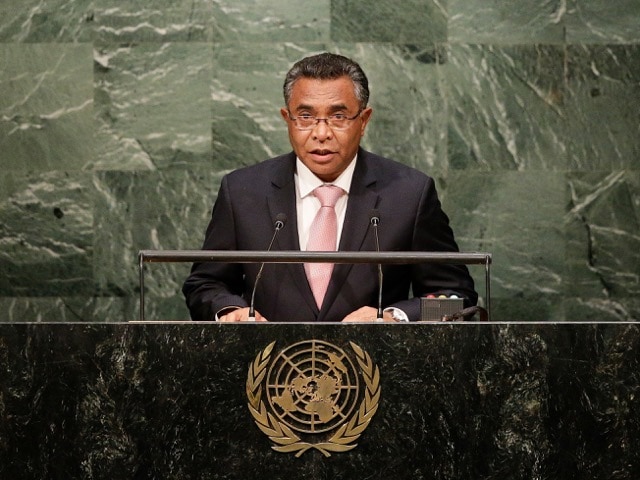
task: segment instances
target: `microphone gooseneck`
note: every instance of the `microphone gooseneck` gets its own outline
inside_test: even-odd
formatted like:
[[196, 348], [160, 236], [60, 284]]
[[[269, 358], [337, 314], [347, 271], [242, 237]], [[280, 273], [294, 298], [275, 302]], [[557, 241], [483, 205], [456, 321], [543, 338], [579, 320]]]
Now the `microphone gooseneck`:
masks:
[[[262, 262], [259, 271], [258, 271], [252, 292], [248, 316], [248, 321], [255, 321], [255, 296], [258, 284], [265, 266], [265, 262]], [[267, 249], [267, 252], [271, 251], [272, 246], [278, 233], [285, 225], [287, 220], [287, 216], [283, 213], [279, 213], [276, 217], [274, 224], [274, 232], [270, 242]]]
[[[378, 299], [377, 316], [376, 321], [383, 321], [382, 297], [383, 277], [382, 268], [381, 263], [378, 263]], [[375, 240], [376, 250], [377, 253], [380, 253], [379, 237], [378, 232], [378, 227], [380, 223], [380, 216], [378, 210], [372, 210], [370, 214], [370, 223], [373, 227]]]

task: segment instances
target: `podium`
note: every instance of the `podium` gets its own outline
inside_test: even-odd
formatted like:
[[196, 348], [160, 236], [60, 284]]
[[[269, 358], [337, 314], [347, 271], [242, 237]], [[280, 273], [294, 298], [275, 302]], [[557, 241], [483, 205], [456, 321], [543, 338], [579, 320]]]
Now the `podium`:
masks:
[[[177, 322], [173, 323], [31, 324], [0, 324], [0, 478], [23, 479], [238, 479], [253, 478], [276, 479], [530, 479], [637, 478], [640, 466], [640, 361], [640, 331], [636, 323], [543, 323], [323, 324], [228, 324]], [[350, 449], [344, 452], [330, 446], [329, 456], [318, 445], [332, 437], [298, 434], [313, 446], [301, 452], [299, 441], [290, 452], [279, 450], [270, 428], [288, 424], [277, 401], [267, 402], [270, 385], [258, 386], [260, 373], [291, 347], [317, 345], [325, 352], [335, 347], [343, 365], [350, 361], [365, 379], [354, 409], [344, 411], [344, 419], [363, 429], [351, 429], [353, 440], [341, 438]], [[272, 415], [265, 429], [251, 412], [252, 402]], [[290, 353], [283, 362], [304, 371]], [[359, 412], [372, 413], [366, 425]], [[284, 390], [276, 389], [271, 398], [282, 397]], [[368, 355], [369, 363], [358, 361]], [[274, 370], [287, 372], [282, 365]]]

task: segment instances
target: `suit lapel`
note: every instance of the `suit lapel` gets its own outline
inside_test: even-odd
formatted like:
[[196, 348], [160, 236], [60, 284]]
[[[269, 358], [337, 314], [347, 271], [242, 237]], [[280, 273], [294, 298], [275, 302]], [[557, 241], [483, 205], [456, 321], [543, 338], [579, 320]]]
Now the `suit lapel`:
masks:
[[377, 179], [374, 174], [368, 166], [367, 157], [367, 153], [361, 150], [352, 181], [340, 243], [339, 250], [346, 251], [359, 251], [366, 236], [370, 222], [370, 212], [378, 206], [379, 196], [375, 188]]
[[285, 227], [280, 231], [274, 246], [281, 250], [299, 250], [295, 196], [294, 172], [295, 168], [295, 156], [288, 157], [285, 162], [278, 164], [278, 169], [274, 171], [271, 181], [272, 185], [272, 189], [267, 199], [272, 220], [276, 218], [278, 214], [284, 213], [287, 219]]
[[[283, 213], [287, 216], [286, 226], [280, 231], [273, 250], [288, 251], [299, 251], [300, 249], [297, 220], [295, 183], [294, 179], [296, 155], [292, 153], [287, 156], [287, 161], [280, 164], [278, 169], [274, 172], [271, 180], [272, 184], [272, 191], [268, 198], [268, 202], [271, 218], [275, 218], [279, 213]], [[316, 316], [318, 310], [305, 273], [303, 263], [291, 263], [287, 266], [302, 297]]]

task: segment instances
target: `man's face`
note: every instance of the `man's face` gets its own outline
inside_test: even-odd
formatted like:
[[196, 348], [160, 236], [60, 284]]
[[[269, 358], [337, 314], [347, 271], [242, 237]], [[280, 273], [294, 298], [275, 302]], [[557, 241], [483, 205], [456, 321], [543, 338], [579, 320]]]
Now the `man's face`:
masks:
[[[334, 181], [347, 167], [355, 156], [373, 109], [367, 108], [344, 130], [334, 130], [323, 121], [319, 121], [312, 130], [298, 130], [289, 116], [287, 109], [283, 108], [280, 113], [287, 123], [290, 141], [294, 151], [300, 160], [318, 177], [325, 182]], [[293, 84], [288, 107], [291, 116], [295, 117], [306, 114], [319, 118], [327, 118], [331, 115], [343, 114], [349, 117], [355, 116], [359, 110], [359, 103], [354, 90], [354, 84], [348, 76], [331, 80], [321, 80], [302, 77]]]

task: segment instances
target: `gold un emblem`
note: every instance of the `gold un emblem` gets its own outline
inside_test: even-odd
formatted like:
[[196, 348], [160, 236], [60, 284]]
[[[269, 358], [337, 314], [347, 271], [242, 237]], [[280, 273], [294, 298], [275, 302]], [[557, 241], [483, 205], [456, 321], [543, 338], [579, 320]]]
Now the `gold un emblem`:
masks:
[[327, 342], [316, 340], [309, 340], [296, 343], [277, 353], [272, 360], [274, 341], [259, 353], [249, 367], [246, 388], [249, 409], [258, 427], [275, 444], [271, 447], [278, 452], [293, 453], [298, 457], [308, 450], [316, 449], [328, 457], [334, 452], [345, 452], [357, 447], [356, 441], [367, 427], [378, 407], [380, 396], [380, 380], [379, 369], [372, 361], [368, 353], [354, 343], [350, 342], [358, 367], [345, 351]]

